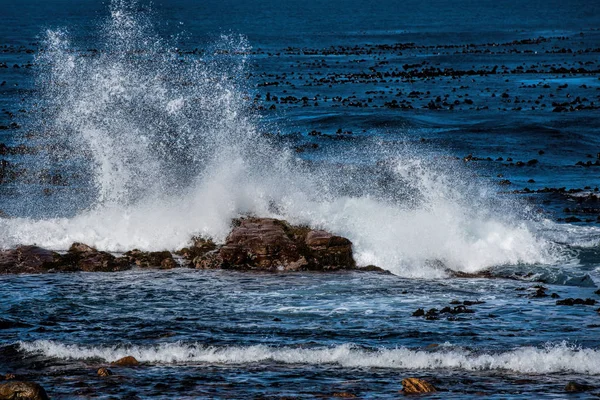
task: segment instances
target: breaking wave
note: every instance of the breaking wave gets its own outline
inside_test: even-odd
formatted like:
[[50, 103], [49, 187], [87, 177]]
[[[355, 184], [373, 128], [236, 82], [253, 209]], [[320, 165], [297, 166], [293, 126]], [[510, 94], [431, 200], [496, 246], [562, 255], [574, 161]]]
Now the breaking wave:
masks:
[[408, 370], [420, 370], [449, 369], [471, 371], [496, 371], [501, 370], [532, 374], [542, 374], [568, 372], [581, 374], [600, 375], [600, 350], [578, 348], [564, 343], [539, 348], [533, 347], [525, 347], [503, 352], [491, 353], [482, 353], [459, 348], [453, 348], [446, 345], [435, 351], [417, 350], [402, 347], [391, 349], [368, 350], [349, 344], [323, 348], [271, 347], [265, 345], [216, 347], [197, 344], [171, 343], [152, 346], [93, 346], [71, 345], [53, 341], [40, 340], [32, 342], [19, 342], [19, 346], [22, 351], [40, 354], [46, 357], [73, 360], [100, 360], [104, 362], [112, 362], [129, 355], [144, 363], [159, 364], [183, 363], [188, 364], [242, 364], [272, 362], [282, 364], [302, 364], [315, 365], [332, 364], [350, 368], [384, 368]]
[[244, 37], [225, 36], [200, 55], [182, 53], [154, 33], [150, 19], [131, 2], [113, 1], [110, 7], [111, 15], [99, 30], [96, 50], [80, 52], [65, 30], [48, 30], [44, 48], [38, 57], [42, 111], [38, 128], [45, 133], [35, 140], [50, 150], [40, 158], [45, 164], [80, 177], [71, 197], [54, 200], [50, 197], [35, 199], [34, 208], [43, 210], [49, 201], [58, 201], [72, 216], [0, 219], [0, 248], [33, 243], [60, 251], [76, 240], [110, 251], [175, 249], [184, 246], [193, 235], [206, 235], [222, 242], [229, 231], [231, 219], [243, 215], [271, 216], [330, 230], [352, 239], [358, 264], [375, 264], [400, 275], [410, 277], [442, 277], [446, 268], [473, 273], [496, 265], [533, 264], [555, 264], [573, 259], [562, 247], [544, 236], [544, 224], [534, 220], [525, 206], [499, 198], [494, 189], [474, 178], [455, 161], [435, 158], [420, 148], [382, 142], [375, 138], [361, 143], [361, 160], [355, 158], [354, 149], [334, 156], [346, 162], [307, 162], [273, 139], [260, 133], [265, 126], [250, 108], [245, 66], [250, 49]]

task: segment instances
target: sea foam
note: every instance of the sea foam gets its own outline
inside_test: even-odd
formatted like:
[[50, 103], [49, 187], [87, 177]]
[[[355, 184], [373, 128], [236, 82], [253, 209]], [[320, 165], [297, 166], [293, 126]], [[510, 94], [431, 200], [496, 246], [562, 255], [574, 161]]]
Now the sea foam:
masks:
[[271, 362], [281, 364], [302, 364], [315, 365], [332, 364], [350, 368], [362, 367], [367, 368], [383, 368], [409, 370], [449, 369], [471, 371], [499, 371], [503, 370], [521, 373], [540, 374], [569, 372], [573, 373], [595, 375], [600, 374], [600, 350], [579, 348], [563, 343], [540, 348], [534, 347], [524, 347], [502, 352], [477, 352], [446, 345], [435, 351], [418, 350], [401, 347], [390, 349], [367, 350], [351, 344], [346, 344], [323, 348], [271, 347], [263, 345], [247, 346], [206, 346], [199, 344], [169, 343], [152, 346], [87, 346], [43, 340], [31, 342], [19, 342], [19, 348], [23, 351], [38, 354], [52, 358], [75, 360], [101, 360], [105, 362], [112, 362], [129, 355], [133, 356], [141, 362], [155, 364], [243, 364]]
[[548, 222], [536, 220], [522, 203], [498, 198], [497, 189], [474, 177], [459, 161], [439, 158], [418, 147], [371, 140], [360, 142], [361, 162], [372, 160], [369, 167], [354, 166], [356, 148], [334, 156], [349, 163], [308, 162], [298, 159], [294, 153], [259, 132], [269, 127], [249, 110], [246, 60], [251, 49], [244, 37], [226, 36], [208, 48], [203, 56], [183, 55], [154, 33], [150, 19], [131, 2], [112, 1], [110, 16], [98, 29], [96, 53], [90, 55], [78, 50], [65, 30], [51, 30], [46, 33], [45, 47], [37, 58], [41, 111], [37, 128], [46, 134], [37, 138], [40, 148], [51, 149], [37, 157], [41, 167], [69, 171], [80, 177], [75, 190], [88, 194], [70, 202], [43, 197], [28, 200], [36, 210], [44, 210], [50, 201], [61, 201], [59, 206], [70, 211], [71, 217], [0, 218], [0, 249], [23, 244], [35, 244], [57, 250], [66, 250], [72, 242], [83, 242], [106, 251], [149, 250], [174, 250], [187, 244], [192, 235], [204, 235], [222, 243], [230, 228], [231, 218], [247, 215], [282, 218], [291, 222], [326, 229], [349, 238], [354, 244], [355, 257], [360, 265], [374, 264], [406, 277], [442, 277], [447, 269], [475, 272], [497, 265], [561, 263], [574, 258], [545, 234]]

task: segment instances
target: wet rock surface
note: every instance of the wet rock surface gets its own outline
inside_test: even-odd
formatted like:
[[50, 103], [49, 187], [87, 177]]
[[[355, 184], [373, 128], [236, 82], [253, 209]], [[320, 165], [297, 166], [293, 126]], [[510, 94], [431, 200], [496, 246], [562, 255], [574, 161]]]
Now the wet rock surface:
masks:
[[[243, 218], [235, 221], [233, 229], [223, 245], [218, 246], [210, 240], [193, 237], [191, 245], [174, 253], [182, 258], [181, 265], [201, 269], [221, 269], [275, 271], [331, 271], [355, 269], [367, 272], [387, 272], [377, 266], [357, 267], [352, 253], [352, 243], [347, 239], [322, 230], [315, 230], [305, 227], [293, 226], [284, 221], [270, 218]], [[63, 254], [35, 246], [23, 246], [0, 252], [0, 274], [18, 273], [87, 272], [114, 272], [137, 268], [167, 269], [178, 268], [180, 264], [170, 251], [146, 252], [135, 249], [127, 252], [119, 257], [107, 252], [101, 251], [82, 243], [73, 243], [67, 252]]]
[[408, 394], [417, 394], [437, 392], [436, 388], [431, 384], [423, 379], [415, 378], [406, 378], [401, 381], [403, 388], [401, 393]]
[[135, 358], [132, 356], [127, 356], [113, 362], [112, 365], [126, 367], [137, 366], [139, 365], [139, 361]]
[[39, 384], [31, 382], [13, 381], [8, 383], [0, 384], [0, 400], [48, 400], [49, 398], [44, 389]]
[[306, 227], [293, 226], [282, 220], [266, 218], [248, 218], [239, 220], [226, 240], [225, 244], [219, 248], [195, 260], [195, 267], [203, 269], [212, 268], [275, 271], [279, 270], [292, 271], [329, 271], [354, 268], [356, 264], [352, 255], [352, 243], [347, 239], [324, 231], [312, 230]]

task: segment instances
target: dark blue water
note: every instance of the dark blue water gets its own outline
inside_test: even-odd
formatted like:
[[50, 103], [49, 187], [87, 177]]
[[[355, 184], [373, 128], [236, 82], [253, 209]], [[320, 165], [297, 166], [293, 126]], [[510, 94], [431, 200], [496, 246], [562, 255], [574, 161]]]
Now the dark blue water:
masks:
[[[66, 1], [3, 3], [0, 31], [0, 141], [9, 147], [0, 154], [0, 248], [33, 243], [62, 252], [75, 240], [117, 253], [131, 249], [176, 250], [197, 234], [223, 241], [233, 218], [249, 214], [271, 216], [326, 229], [351, 238], [359, 265], [376, 264], [394, 273], [294, 274], [267, 275], [193, 270], [0, 277], [0, 371], [41, 383], [53, 398], [316, 398], [348, 392], [360, 398], [397, 398], [403, 377], [420, 376], [442, 390], [432, 398], [563, 398], [565, 383], [574, 380], [600, 388], [599, 316], [594, 305], [557, 306], [557, 300], [576, 298], [598, 300], [600, 145], [598, 130], [600, 99], [600, 11], [594, 2], [378, 2], [216, 2], [110, 3]], [[98, 378], [96, 369], [126, 355], [134, 355], [143, 365], [133, 368], [112, 367], [114, 377]], [[494, 278], [450, 278], [446, 271], [483, 273]], [[413, 312], [452, 308], [429, 319]]]

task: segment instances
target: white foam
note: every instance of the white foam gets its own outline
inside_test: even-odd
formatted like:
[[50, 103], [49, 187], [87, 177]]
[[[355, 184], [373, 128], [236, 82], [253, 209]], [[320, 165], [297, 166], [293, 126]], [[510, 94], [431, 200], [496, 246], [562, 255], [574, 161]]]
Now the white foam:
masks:
[[[94, 204], [60, 204], [74, 209], [75, 217], [34, 220], [25, 218], [0, 219], [0, 249], [23, 244], [34, 244], [63, 251], [77, 240], [107, 251], [148, 250], [174, 250], [185, 245], [193, 235], [201, 234], [222, 242], [228, 233], [231, 219], [242, 215], [270, 216], [329, 230], [352, 240], [358, 264], [374, 264], [406, 277], [443, 277], [444, 268], [472, 272], [503, 264], [553, 264], [566, 262], [565, 253], [545, 233], [547, 226], [515, 211], [524, 205], [498, 201], [496, 193], [455, 162], [432, 159], [428, 152], [373, 142], [360, 144], [361, 159], [384, 162], [374, 170], [345, 169], [335, 164], [311, 167], [297, 161], [291, 151], [283, 150], [259, 135], [254, 116], [248, 112], [244, 92], [235, 78], [245, 75], [244, 56], [248, 46], [242, 38], [227, 38], [215, 47], [233, 56], [223, 62], [220, 50], [205, 59], [187, 59], [184, 64], [153, 32], [148, 20], [137, 14], [135, 2], [112, 1], [110, 18], [102, 28], [98, 46], [102, 51], [96, 57], [78, 55], [63, 31], [48, 31], [45, 51], [37, 58], [42, 71], [40, 83], [48, 115], [41, 116], [59, 146], [70, 150], [66, 161], [81, 163], [81, 176], [89, 176], [95, 197]], [[352, 160], [357, 148], [335, 156]], [[33, 200], [43, 210], [45, 197]], [[377, 185], [378, 180], [388, 180], [389, 187]]]
[[579, 348], [563, 343], [542, 348], [530, 347], [523, 347], [503, 352], [476, 352], [447, 345], [433, 351], [418, 350], [401, 347], [392, 349], [366, 350], [350, 344], [322, 348], [270, 347], [265, 345], [216, 347], [197, 344], [169, 343], [152, 346], [86, 346], [42, 340], [31, 342], [19, 342], [19, 346], [23, 351], [41, 354], [47, 357], [71, 360], [82, 360], [99, 359], [109, 363], [129, 355], [144, 363], [159, 364], [183, 363], [188, 364], [244, 364], [266, 362], [273, 362], [283, 364], [304, 364], [313, 365], [334, 364], [343, 367], [389, 368], [393, 369], [416, 370], [449, 369], [471, 371], [511, 371], [521, 373], [541, 374], [566, 372], [595, 375], [600, 374], [600, 350]]

